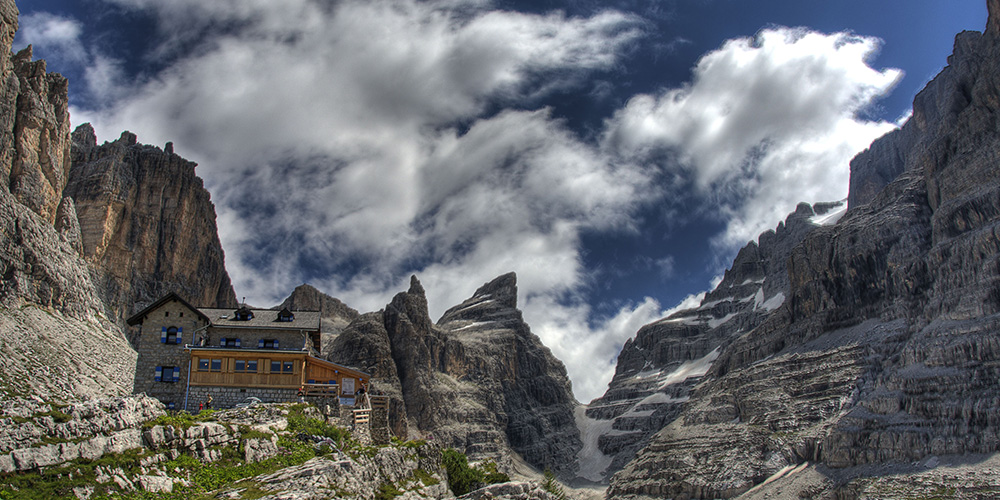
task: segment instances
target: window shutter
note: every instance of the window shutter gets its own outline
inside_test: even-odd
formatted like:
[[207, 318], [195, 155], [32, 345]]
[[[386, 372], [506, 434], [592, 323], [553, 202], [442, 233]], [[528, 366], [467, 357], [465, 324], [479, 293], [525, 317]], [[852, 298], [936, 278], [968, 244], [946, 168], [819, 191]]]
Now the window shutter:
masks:
[[162, 366], [156, 366], [155, 369], [154, 381], [158, 382], [162, 381]]
[[220, 341], [220, 346], [225, 346], [227, 341], [227, 338], [221, 338]]
[[162, 343], [166, 343], [167, 335], [167, 327], [162, 327], [161, 329], [161, 333], [160, 342]]
[[279, 348], [279, 343], [278, 339], [275, 339], [273, 345], [275, 349]]
[[238, 337], [236, 340], [235, 338], [235, 347], [239, 348], [240, 346], [241, 348], [241, 341]]
[[174, 382], [178, 382], [180, 377], [180, 367], [174, 367], [172, 381]]
[[182, 342], [183, 335], [183, 331], [182, 327], [178, 327], [177, 330], [177, 334], [175, 339], [175, 343], [177, 344], [181, 344]]
[[263, 339], [259, 339], [258, 344], [258, 348], [263, 348], [264, 346], [264, 341]]

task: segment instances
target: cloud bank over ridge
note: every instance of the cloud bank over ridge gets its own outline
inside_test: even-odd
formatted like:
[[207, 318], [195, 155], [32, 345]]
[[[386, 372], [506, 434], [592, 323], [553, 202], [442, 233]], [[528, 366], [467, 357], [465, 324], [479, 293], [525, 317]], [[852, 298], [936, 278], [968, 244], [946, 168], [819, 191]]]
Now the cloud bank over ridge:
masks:
[[[720, 252], [728, 252], [775, 224], [798, 203], [846, 197], [849, 158], [894, 125], [865, 119], [863, 110], [898, 81], [898, 71], [872, 69], [867, 63], [878, 47], [877, 39], [775, 27], [750, 38], [731, 40], [701, 58], [688, 85], [635, 96], [605, 121], [596, 138], [579, 132], [545, 100], [569, 89], [599, 92], [648, 33], [642, 18], [609, 10], [585, 17], [500, 11], [487, 1], [348, 0], [330, 5], [316, 2], [114, 0], [118, 6], [155, 12], [161, 32], [153, 56], [169, 62], [160, 71], [127, 83], [114, 73], [114, 58], [91, 46], [74, 56], [80, 65], [105, 60], [108, 71], [86, 82], [96, 105], [72, 110], [74, 122], [92, 121], [101, 139], [111, 139], [127, 128], [149, 143], [173, 141], [178, 153], [196, 161], [217, 206], [220, 233], [237, 293], [260, 305], [274, 304], [304, 280], [362, 310], [379, 309], [417, 273], [424, 285], [434, 317], [467, 297], [481, 284], [510, 270], [519, 273], [520, 305], [530, 326], [565, 364], [582, 401], [601, 395], [612, 373], [618, 349], [639, 327], [668, 313], [655, 299], [637, 297], [608, 317], [598, 317], [584, 296], [594, 276], [584, 265], [582, 235], [643, 232], [642, 209], [669, 197], [679, 183], [691, 186], [727, 228], [717, 239]], [[78, 39], [67, 19], [62, 32], [23, 39], [41, 45]], [[658, 260], [665, 277], [675, 272], [670, 257]]]

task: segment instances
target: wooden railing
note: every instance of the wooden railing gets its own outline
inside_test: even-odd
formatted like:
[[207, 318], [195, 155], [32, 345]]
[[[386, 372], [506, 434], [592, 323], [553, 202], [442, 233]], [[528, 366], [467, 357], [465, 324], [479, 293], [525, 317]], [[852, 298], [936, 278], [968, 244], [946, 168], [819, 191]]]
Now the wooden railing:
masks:
[[370, 422], [371, 409], [357, 409], [353, 410], [354, 422], [355, 425], [366, 423]]

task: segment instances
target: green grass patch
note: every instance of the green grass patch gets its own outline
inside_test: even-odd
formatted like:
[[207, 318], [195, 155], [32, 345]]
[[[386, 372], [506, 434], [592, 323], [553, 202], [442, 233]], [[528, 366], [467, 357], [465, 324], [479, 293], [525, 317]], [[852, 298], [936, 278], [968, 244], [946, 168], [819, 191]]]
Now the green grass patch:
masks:
[[441, 482], [431, 474], [423, 469], [419, 468], [414, 471], [413, 476], [425, 486], [431, 486], [436, 485]]
[[386, 482], [381, 484], [375, 494], [375, 500], [390, 500], [394, 498], [403, 494], [396, 486], [390, 483]]
[[63, 423], [68, 422], [72, 420], [72, 416], [56, 409], [50, 410], [52, 411], [36, 413], [32, 418], [42, 418], [47, 416], [52, 418], [56, 423]]
[[196, 414], [192, 414], [183, 410], [162, 415], [143, 424], [143, 429], [150, 429], [157, 425], [162, 426], [170, 426], [182, 430], [186, 430], [197, 423], [215, 421], [216, 419], [214, 415], [215, 410], [205, 409]]

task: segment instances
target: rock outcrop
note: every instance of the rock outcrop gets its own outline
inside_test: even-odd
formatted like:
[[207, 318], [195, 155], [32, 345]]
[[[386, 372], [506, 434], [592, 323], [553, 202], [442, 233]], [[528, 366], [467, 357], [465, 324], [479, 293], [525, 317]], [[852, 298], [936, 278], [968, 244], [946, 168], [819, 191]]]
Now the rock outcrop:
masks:
[[171, 291], [200, 306], [235, 307], [237, 302], [224, 262], [224, 254], [217, 232], [215, 211], [208, 192], [194, 170], [196, 165], [175, 154], [153, 146], [139, 144], [134, 134], [125, 131], [117, 141], [97, 145], [94, 132], [90, 124], [83, 124], [73, 132], [73, 163], [65, 194], [73, 198], [79, 223], [84, 257], [100, 272], [102, 293], [114, 316], [123, 318]]
[[56, 210], [62, 198], [62, 191], [67, 181], [70, 164], [70, 145], [67, 139], [70, 129], [67, 92], [69, 83], [62, 75], [47, 72], [45, 61], [32, 61], [32, 51], [30, 46], [13, 57], [13, 67], [18, 83], [16, 114], [13, 130], [15, 153], [8, 174], [9, 189], [18, 201], [51, 223], [56, 218]]
[[757, 327], [739, 336], [724, 348], [678, 418], [653, 437], [632, 462], [612, 479], [608, 497], [643, 496], [705, 498], [733, 497], [793, 467], [841, 471], [833, 481], [786, 493], [813, 497], [879, 495], [872, 484], [899, 484], [900, 476], [882, 478], [869, 467], [930, 461], [937, 456], [970, 456], [1000, 452], [1000, 399], [996, 398], [1000, 369], [1000, 347], [993, 334], [1000, 325], [1000, 135], [1000, 17], [1000, 1], [989, 0], [990, 22], [986, 33], [966, 32], [958, 35], [948, 66], [915, 98], [913, 117], [899, 130], [880, 139], [852, 163], [850, 210], [837, 224], [810, 231], [788, 258], [789, 298]]
[[304, 284], [295, 288], [292, 292], [276, 309], [288, 308], [289, 310], [308, 311], [321, 311], [321, 330], [325, 333], [336, 334], [341, 332], [349, 324], [361, 315], [358, 311], [348, 306], [338, 299], [323, 293], [308, 284]]
[[364, 314], [351, 324], [333, 341], [329, 359], [370, 371], [378, 389], [390, 396], [390, 423], [397, 435], [406, 430], [412, 436], [427, 436], [468, 453], [473, 460], [492, 459], [509, 469], [512, 451], [537, 468], [548, 468], [570, 478], [575, 471], [575, 455], [582, 445], [573, 419], [574, 401], [565, 368], [527, 327], [517, 307], [516, 275], [510, 273], [482, 286], [470, 299], [448, 310], [436, 324], [429, 317], [426, 298], [420, 282], [413, 276], [409, 290], [396, 295], [382, 312]]
[[615, 374], [605, 394], [588, 405], [585, 414], [578, 416], [581, 428], [597, 449], [580, 456], [582, 477], [594, 481], [604, 481], [631, 460], [648, 442], [650, 437], [676, 418], [687, 403], [691, 391], [707, 372], [721, 351], [732, 339], [756, 327], [784, 302], [790, 290], [786, 262], [794, 247], [810, 232], [824, 224], [834, 223], [847, 207], [842, 203], [803, 204], [774, 230], [767, 231], [740, 250], [732, 266], [715, 289], [707, 293], [697, 308], [681, 311], [641, 328], [633, 339], [627, 341], [618, 358]]

